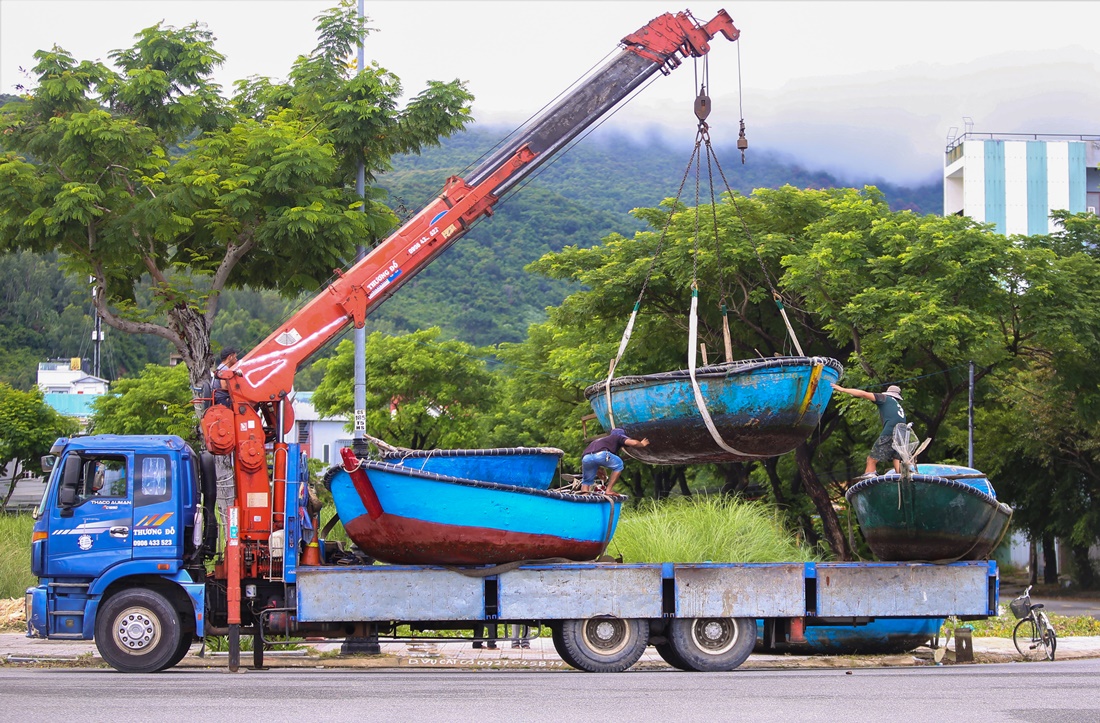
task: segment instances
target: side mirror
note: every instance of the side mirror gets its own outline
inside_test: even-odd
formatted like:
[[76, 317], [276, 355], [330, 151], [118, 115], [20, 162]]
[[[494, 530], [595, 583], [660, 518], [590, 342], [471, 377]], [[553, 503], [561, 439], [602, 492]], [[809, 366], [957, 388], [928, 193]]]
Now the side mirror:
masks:
[[70, 508], [76, 505], [78, 500], [78, 490], [83, 461], [78, 454], [71, 454], [66, 458], [59, 490], [59, 503], [61, 508]]
[[57, 463], [57, 457], [53, 455], [46, 455], [41, 457], [41, 468], [44, 473], [48, 475], [53, 471]]

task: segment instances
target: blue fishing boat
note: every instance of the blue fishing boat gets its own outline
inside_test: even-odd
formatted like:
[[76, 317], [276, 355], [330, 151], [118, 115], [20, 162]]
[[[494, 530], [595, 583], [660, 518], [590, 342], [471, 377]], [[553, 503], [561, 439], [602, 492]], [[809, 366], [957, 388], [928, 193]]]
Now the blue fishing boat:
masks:
[[944, 562], [988, 559], [1007, 532], [1012, 514], [1011, 508], [997, 500], [995, 491], [986, 476], [976, 469], [957, 465], [919, 464], [908, 478], [897, 474], [880, 475], [859, 482], [847, 490], [846, 498], [854, 511], [865, 540], [873, 553], [882, 561], [921, 561]]
[[769, 649], [765, 649], [762, 633], [764, 621], [758, 621], [758, 633], [756, 652], [835, 655], [876, 654], [899, 654], [908, 652], [928, 643], [937, 635], [945, 618], [878, 618], [862, 625], [826, 626], [807, 626], [805, 633], [806, 643], [800, 644], [781, 642]]
[[[584, 393], [603, 428], [622, 427], [631, 438], [649, 438], [649, 447], [629, 447], [628, 454], [651, 464], [685, 464], [740, 461], [777, 456], [792, 450], [812, 433], [832, 395], [832, 383], [838, 380], [844, 369], [837, 360], [820, 357], [777, 357], [703, 366], [694, 371], [700, 394], [697, 399], [689, 370], [613, 378], [610, 384], [610, 415], [606, 380], [588, 387]], [[700, 398], [707, 414], [700, 412]]]
[[434, 473], [445, 476], [548, 490], [558, 476], [561, 462], [564, 452], [560, 449], [545, 447], [532, 448], [516, 447], [512, 448], [431, 450], [412, 450], [402, 449], [382, 452], [378, 456], [382, 462]]
[[[357, 460], [351, 450], [344, 449], [344, 466], [332, 468], [324, 477], [347, 535], [363, 552], [380, 561], [397, 564], [481, 565], [556, 558], [578, 561], [594, 560], [603, 554], [616, 529], [624, 495], [579, 494], [533, 487], [517, 477], [514, 484], [449, 476], [405, 465], [373, 460]], [[505, 466], [510, 456], [498, 455], [498, 465]]]

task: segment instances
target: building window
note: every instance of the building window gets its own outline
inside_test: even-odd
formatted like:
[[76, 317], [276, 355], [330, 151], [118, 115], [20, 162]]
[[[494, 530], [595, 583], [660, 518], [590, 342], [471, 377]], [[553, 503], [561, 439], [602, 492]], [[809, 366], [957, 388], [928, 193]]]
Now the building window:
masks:
[[305, 444], [309, 442], [310, 435], [309, 434], [309, 427], [308, 422], [302, 421], [298, 421], [298, 444]]
[[326, 444], [322, 448], [322, 461], [326, 464], [330, 464], [330, 445]]

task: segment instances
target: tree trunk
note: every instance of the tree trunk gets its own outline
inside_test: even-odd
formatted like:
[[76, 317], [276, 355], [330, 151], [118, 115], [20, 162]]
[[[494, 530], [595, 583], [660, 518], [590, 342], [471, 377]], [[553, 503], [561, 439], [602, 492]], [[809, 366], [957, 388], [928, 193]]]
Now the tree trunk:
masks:
[[769, 481], [776, 503], [781, 506], [786, 505], [786, 498], [782, 490], [782, 482], [778, 474], [777, 467], [778, 462], [776, 456], [765, 460], [763, 465]]
[[625, 473], [620, 477], [619, 484], [626, 484], [632, 493], [633, 502], [635, 506], [644, 498], [644, 483], [640, 474], [637, 475], [633, 474], [628, 475]]
[[1075, 582], [1082, 588], [1088, 590], [1096, 589], [1099, 581], [1094, 567], [1092, 561], [1089, 557], [1089, 546], [1085, 545], [1072, 545], [1070, 549], [1071, 558], [1073, 562], [1075, 577]]
[[692, 493], [688, 487], [685, 469], [684, 467], [676, 467], [674, 473], [675, 479], [679, 486], [681, 491], [681, 494], [686, 497], [690, 497]]
[[748, 483], [748, 478], [745, 468], [745, 464], [739, 462], [722, 465], [725, 481], [720, 491], [724, 494], [731, 495], [735, 495], [744, 491]]
[[[22, 471], [18, 459], [15, 459], [13, 466], [13, 470], [9, 488], [0, 506], [0, 511], [6, 511], [7, 505], [12, 497], [18, 481], [19, 476]], [[7, 465], [0, 461], [0, 471]]]
[[661, 467], [656, 470], [654, 474], [654, 498], [658, 501], [665, 499], [672, 486], [670, 478], [670, 473], [667, 468]]
[[1042, 543], [1044, 566], [1043, 583], [1049, 585], [1057, 585], [1059, 571], [1056, 551], [1055, 538], [1052, 533], [1045, 533], [1042, 537]]
[[812, 468], [810, 447], [804, 442], [796, 447], [795, 458], [804, 489], [813, 501], [822, 521], [825, 538], [838, 561], [849, 561], [850, 556], [844, 532], [827, 491]]
[[177, 349], [189, 371], [189, 380], [193, 390], [198, 390], [211, 379], [214, 361], [211, 348], [210, 329], [206, 316], [195, 309], [185, 305], [178, 305], [168, 311], [168, 326], [178, 339]]

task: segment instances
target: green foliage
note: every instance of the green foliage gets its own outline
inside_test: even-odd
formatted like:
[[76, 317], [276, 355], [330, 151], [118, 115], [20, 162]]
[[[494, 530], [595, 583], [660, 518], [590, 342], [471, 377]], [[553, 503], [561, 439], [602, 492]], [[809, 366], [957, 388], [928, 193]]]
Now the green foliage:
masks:
[[183, 366], [167, 367], [149, 364], [137, 377], [122, 379], [114, 384], [109, 393], [98, 398], [95, 403], [95, 413], [91, 421], [91, 429], [98, 434], [168, 434], [181, 436], [194, 444], [198, 443], [194, 411], [191, 402], [194, 395], [189, 384], [187, 370]]
[[[439, 328], [433, 328], [398, 337], [388, 337], [379, 332], [371, 333], [366, 340], [366, 422], [368, 432], [394, 445], [416, 449], [473, 447], [478, 445], [480, 431], [479, 414], [494, 402], [490, 376], [477, 349], [465, 343], [439, 340]], [[339, 343], [335, 356], [327, 361], [324, 378], [313, 396], [315, 407], [324, 415], [344, 414], [353, 417], [354, 344], [346, 341]]]
[[[78, 425], [75, 420], [63, 416], [44, 403], [42, 392], [36, 388], [29, 392], [18, 391], [6, 384], [0, 383], [0, 469], [7, 469], [13, 479], [19, 477], [23, 471], [36, 467], [39, 459], [48, 452], [53, 443], [60, 437], [70, 436], [78, 431]], [[14, 489], [13, 484], [6, 497], [0, 501], [0, 511], [5, 507]]]
[[[65, 271], [56, 254], [41, 255], [23, 251], [0, 255], [0, 336], [9, 342], [0, 346], [0, 381], [22, 390], [32, 389], [36, 381], [35, 374], [38, 362], [50, 359], [79, 357], [89, 358], [94, 319], [92, 314], [91, 291], [85, 276]], [[168, 347], [165, 341], [156, 337], [116, 334], [106, 327], [105, 341], [102, 346], [102, 377], [109, 380], [140, 369], [150, 362], [167, 363]], [[137, 302], [142, 305], [150, 296], [149, 284], [143, 284], [136, 291]]]
[[27, 588], [36, 585], [36, 579], [31, 573], [30, 557], [31, 535], [34, 521], [30, 514], [8, 514], [0, 513], [0, 600], [12, 598], [22, 598]]
[[1087, 551], [1100, 534], [1100, 512], [1094, 502], [1100, 494], [1100, 387], [1096, 384], [1100, 356], [1100, 249], [1100, 219], [1092, 214], [1057, 214], [1063, 228], [1052, 235], [1015, 239], [1012, 272], [1005, 283], [1011, 294], [1009, 337], [1015, 354], [1014, 363], [995, 370], [990, 381], [997, 392], [984, 397], [976, 419], [984, 432], [976, 446], [997, 480], [1000, 497], [1016, 509], [1015, 520], [1033, 540], [1059, 537], [1070, 544], [1079, 585], [1093, 588], [1100, 579], [1089, 563]]
[[[948, 630], [964, 625], [973, 628], [973, 637], [986, 637], [1011, 638], [1018, 620], [1011, 614], [1006, 605], [1001, 605], [998, 616], [976, 621], [970, 621], [960, 624], [950, 620], [946, 621], [940, 632], [941, 639], [945, 637]], [[1067, 616], [1047, 613], [1058, 637], [1083, 636], [1100, 636], [1100, 621], [1090, 616]]]
[[[368, 177], [387, 168], [392, 154], [415, 152], [462, 128], [469, 120], [470, 97], [461, 82], [431, 83], [402, 109], [396, 103], [404, 91], [396, 77], [376, 65], [356, 75], [343, 60], [364, 34], [353, 3], [346, 0], [319, 17], [317, 50], [296, 60], [285, 85], [258, 78], [241, 84], [233, 101], [223, 98], [211, 75], [224, 59], [214, 48], [214, 35], [196, 23], [180, 30], [161, 24], [139, 31], [132, 47], [110, 52], [115, 67], [76, 59], [61, 48], [36, 53], [35, 83], [25, 99], [0, 108], [0, 130], [7, 153], [0, 155], [0, 251], [56, 252], [77, 275], [94, 277], [103, 302], [100, 312], [107, 324], [127, 333], [155, 334], [173, 344], [188, 366], [192, 385], [207, 377], [212, 361], [210, 334], [221, 291], [230, 286], [268, 287], [288, 296], [313, 289], [355, 254], [356, 244], [379, 238], [395, 221], [373, 190], [364, 205], [353, 191], [355, 164], [366, 162]], [[145, 304], [135, 303], [144, 278], [153, 292]]]
[[[586, 286], [550, 312], [546, 328], [533, 332], [524, 351], [508, 352], [538, 363], [538, 370], [557, 381], [557, 399], [575, 399], [585, 380], [599, 379], [614, 352], [639, 288], [649, 279], [632, 340], [617, 373], [648, 373], [684, 367], [684, 329], [692, 281], [697, 280], [700, 291], [700, 337], [709, 349], [721, 349], [719, 303], [728, 305], [735, 359], [793, 351], [770, 296], [771, 286], [780, 291], [806, 353], [837, 358], [849, 365], [844, 385], [875, 389], [897, 381], [905, 388], [906, 408], [919, 436], [935, 439], [924, 458], [950, 462], [966, 456], [966, 363], [976, 361], [985, 401], [1005, 393], [1028, 420], [1030, 412], [995, 376], [1024, 366], [1029, 355], [1060, 360], [1058, 381], [1077, 379], [1073, 399], [1084, 399], [1095, 386], [1093, 333], [1096, 302], [1094, 259], [1080, 250], [1089, 244], [1058, 236], [1066, 260], [1056, 263], [1047, 249], [1012, 243], [965, 218], [926, 216], [890, 211], [877, 189], [799, 190], [787, 187], [727, 199], [714, 210], [700, 209], [705, 220], [695, 244], [695, 209], [672, 206], [635, 212], [654, 228], [668, 228], [667, 233], [639, 232], [630, 240], [613, 235], [594, 248], [567, 247], [532, 264], [530, 270]], [[750, 473], [812, 543], [822, 533], [838, 556], [846, 546], [836, 510], [877, 429], [873, 406], [847, 399], [826, 409], [818, 430], [795, 455], [754, 465]], [[1078, 415], [1030, 433], [1069, 433], [1068, 423], [1087, 425], [1072, 434], [1079, 463], [1058, 495], [1043, 493], [1031, 496], [1035, 517], [1053, 525], [1053, 506], [1065, 512], [1057, 534], [1077, 540], [1094, 539], [1100, 531], [1088, 511], [1095, 493], [1082, 451], [1095, 444], [1085, 404]], [[1078, 237], [1090, 237], [1087, 223], [1067, 218]], [[557, 424], [541, 419], [542, 428], [565, 428], [571, 415], [562, 412]], [[1056, 298], [1069, 300], [1071, 313], [1060, 320]], [[994, 434], [992, 445], [1019, 446]], [[1027, 477], [1036, 466], [1020, 465], [1019, 476]], [[1048, 395], [1056, 414], [1059, 397]]]
[[609, 549], [609, 553], [622, 555], [624, 562], [737, 562], [746, 563], [814, 561], [821, 559], [801, 544], [785, 528], [772, 509], [758, 503], [742, 501], [724, 496], [695, 496], [690, 498], [677, 498], [624, 511]]

